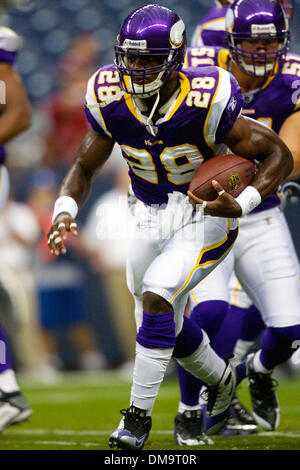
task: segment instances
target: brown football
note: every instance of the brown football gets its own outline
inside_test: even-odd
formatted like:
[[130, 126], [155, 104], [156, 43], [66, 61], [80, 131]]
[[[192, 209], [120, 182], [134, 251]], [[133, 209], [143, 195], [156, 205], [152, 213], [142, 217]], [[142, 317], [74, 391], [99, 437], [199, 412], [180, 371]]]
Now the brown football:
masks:
[[216, 180], [222, 187], [234, 197], [236, 197], [252, 182], [255, 172], [255, 166], [253, 162], [236, 155], [227, 154], [214, 157], [202, 164], [195, 172], [189, 186], [189, 191], [202, 200], [213, 201], [219, 196], [211, 184], [212, 180]]

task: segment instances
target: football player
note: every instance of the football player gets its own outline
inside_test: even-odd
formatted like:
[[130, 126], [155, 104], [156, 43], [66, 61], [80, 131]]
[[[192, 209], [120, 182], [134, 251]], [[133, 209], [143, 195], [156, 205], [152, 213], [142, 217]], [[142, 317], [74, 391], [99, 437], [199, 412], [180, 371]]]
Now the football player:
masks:
[[[232, 305], [225, 321], [231, 324], [230, 319], [232, 318], [235, 323], [240, 325], [239, 337], [236, 342], [232, 339], [232, 347], [235, 347], [234, 353], [236, 357], [242, 358], [255, 342], [255, 340], [264, 328], [264, 324], [261, 318], [261, 314], [243, 290], [233, 273], [230, 280], [231, 301]], [[227, 47], [225, 27], [225, 17], [227, 9], [234, 0], [216, 1], [216, 7], [212, 8], [195, 30], [192, 41], [193, 46], [209, 45], [214, 46]], [[240, 422], [246, 425], [243, 429], [238, 425], [234, 431], [234, 426], [230, 425], [232, 432], [238, 432], [238, 428], [243, 434], [248, 429], [249, 432], [253, 432], [253, 427], [248, 425], [254, 423], [253, 417], [235, 396], [232, 407], [232, 413]], [[289, 19], [293, 18], [294, 10], [294, 0], [277, 0], [284, 8]], [[285, 187], [281, 192], [282, 203], [281, 206], [289, 200], [291, 191], [296, 195], [300, 192], [296, 183], [291, 189]], [[201, 65], [202, 59], [200, 56], [197, 65]], [[224, 305], [224, 312], [228, 307]], [[234, 332], [238, 335], [236, 327]], [[215, 322], [215, 328], [218, 323]], [[204, 58], [204, 63], [207, 63]]]
[[[242, 101], [237, 81], [226, 71], [217, 67], [190, 68], [181, 73], [186, 49], [185, 25], [176, 13], [160, 5], [146, 5], [130, 13], [122, 25], [115, 50], [116, 57], [114, 65], [104, 66], [93, 75], [88, 84], [86, 99], [86, 114], [92, 128], [87, 134], [61, 187], [60, 196], [55, 203], [51, 229], [48, 235], [49, 250], [56, 255], [66, 252], [64, 242], [68, 232], [77, 233], [75, 218], [78, 210], [87, 198], [93, 177], [109, 157], [115, 142], [120, 144], [123, 156], [128, 164], [134, 194], [138, 200], [135, 208], [136, 230], [129, 250], [127, 276], [129, 288], [134, 297], [137, 328], [135, 365], [129, 407], [121, 411], [123, 416], [119, 425], [110, 436], [109, 445], [126, 449], [141, 449], [147, 440], [151, 427], [151, 412], [168, 364], [172, 355], [188, 370], [208, 384], [208, 413], [222, 417], [216, 427], [223, 426], [236, 384], [245, 374], [245, 363], [235, 367], [218, 357], [210, 346], [207, 335], [183, 315], [189, 292], [196, 285], [225, 258], [237, 235], [236, 218], [273, 192], [277, 185], [292, 171], [292, 156], [283, 142], [268, 127], [240, 116]], [[214, 185], [219, 194], [216, 201], [203, 203], [198, 211], [194, 209], [195, 201], [190, 193], [191, 203], [187, 194], [189, 184], [196, 168], [205, 160], [214, 156], [223, 142], [235, 153], [250, 159], [264, 161], [242, 198], [233, 199], [216, 181]], [[202, 216], [205, 207], [209, 210], [210, 215]], [[201, 443], [208, 443], [208, 439], [202, 436]]]
[[[226, 47], [226, 41], [225, 18], [228, 7], [233, 3], [233, 0], [215, 0], [216, 6], [211, 9], [204, 17], [200, 24], [196, 28], [192, 38], [192, 47], [199, 47], [205, 45], [211, 46]], [[283, 7], [289, 19], [293, 18], [294, 8], [294, 0], [277, 0]]]
[[[233, 322], [230, 329], [217, 331], [216, 325], [226, 314], [229, 298], [228, 282], [234, 268], [240, 283], [250, 298], [250, 304], [255, 303], [262, 315], [261, 328], [268, 327], [262, 337], [260, 351], [250, 358], [248, 364], [250, 389], [254, 414], [257, 423], [267, 430], [275, 430], [279, 423], [279, 407], [271, 374], [274, 367], [288, 359], [293, 353], [292, 342], [300, 337], [300, 303], [299, 264], [284, 216], [279, 209], [280, 199], [276, 191], [263, 201], [255, 210], [240, 220], [240, 233], [236, 244], [224, 263], [190, 293], [194, 308], [191, 317], [207, 331], [217, 352], [223, 356], [232, 351], [232, 337], [236, 340]], [[264, 123], [281, 137], [292, 151], [295, 167], [289, 178], [297, 176], [300, 172], [300, 157], [298, 137], [300, 130], [300, 106], [299, 95], [294, 87], [300, 67], [300, 57], [294, 54], [287, 54], [289, 39], [288, 23], [281, 5], [271, 0], [241, 0], [226, 11], [226, 27], [230, 52], [224, 49], [208, 47], [188, 50], [187, 65], [192, 65], [193, 59], [199, 57], [232, 72], [240, 85], [244, 99], [243, 114]], [[182, 415], [185, 410], [197, 410], [200, 384], [185, 372], [180, 371], [182, 399], [179, 410]], [[238, 295], [239, 286], [235, 286], [234, 296]]]
[[[5, 163], [5, 151], [4, 144], [30, 126], [31, 122], [31, 108], [20, 77], [14, 68], [14, 62], [20, 46], [20, 39], [14, 31], [1, 25], [0, 30], [0, 211], [3, 206], [8, 196], [9, 188], [9, 177]], [[31, 415], [32, 411], [22, 394], [16, 379], [15, 372], [13, 371], [9, 355], [7, 340], [3, 326], [0, 325], [0, 342], [1, 352], [5, 352], [0, 357], [5, 359], [0, 361], [0, 432], [12, 424], [16, 424], [28, 419]], [[7, 319], [1, 318], [5, 323]], [[2, 299], [5, 295], [5, 292], [3, 292]], [[3, 290], [1, 285], [0, 289]]]

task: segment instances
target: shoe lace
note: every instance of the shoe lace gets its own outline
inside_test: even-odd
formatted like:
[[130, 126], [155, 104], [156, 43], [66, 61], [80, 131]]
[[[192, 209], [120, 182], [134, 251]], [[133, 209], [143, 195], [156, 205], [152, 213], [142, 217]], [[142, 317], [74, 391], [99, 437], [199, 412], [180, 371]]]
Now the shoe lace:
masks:
[[217, 386], [211, 386], [210, 386], [208, 391], [207, 389], [207, 411], [210, 412], [211, 412], [213, 408], [216, 404], [218, 397], [220, 398], [220, 391], [219, 391]]
[[250, 416], [252, 417], [251, 413], [247, 410], [245, 406], [241, 403], [237, 397], [235, 397], [232, 401], [232, 407], [233, 407], [237, 414], [244, 416]]
[[124, 417], [124, 428], [138, 437], [141, 437], [146, 431], [145, 427], [143, 426], [146, 418], [147, 418], [145, 411], [131, 405], [128, 409], [121, 409], [120, 412]]
[[[213, 386], [208, 386], [208, 393], [207, 408], [208, 412], [212, 411], [214, 407], [217, 407], [220, 402], [222, 402], [224, 397], [228, 399], [228, 391], [226, 387], [224, 387], [220, 388], [218, 384]], [[231, 380], [231, 376], [228, 376], [227, 381]]]
[[272, 407], [276, 406], [276, 402], [275, 389], [279, 385], [277, 380], [273, 378], [268, 374], [257, 374], [252, 382], [250, 377], [250, 383], [252, 383], [253, 394], [258, 395], [257, 401], [262, 401], [261, 396], [263, 395], [264, 406], [268, 406]]
[[190, 434], [195, 437], [201, 435], [202, 433], [202, 427], [203, 419], [202, 415], [201, 410], [192, 410], [184, 413], [186, 426]]
[[7, 394], [1, 391], [0, 392], [0, 401], [3, 402], [8, 402], [13, 406], [20, 409], [21, 410], [25, 408], [28, 408], [29, 406], [25, 399], [20, 392], [16, 392], [10, 393]]
[[208, 389], [206, 386], [200, 393], [199, 397], [204, 401], [207, 402], [209, 393], [208, 394]]

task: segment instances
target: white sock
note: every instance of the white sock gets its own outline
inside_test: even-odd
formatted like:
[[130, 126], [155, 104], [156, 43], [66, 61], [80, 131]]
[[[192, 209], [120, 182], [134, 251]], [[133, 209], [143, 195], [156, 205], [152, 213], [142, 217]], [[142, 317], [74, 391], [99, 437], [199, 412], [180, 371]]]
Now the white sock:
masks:
[[17, 391], [20, 391], [17, 381], [15, 373], [12, 369], [8, 369], [6, 370], [0, 374], [0, 390], [1, 390], [6, 393], [9, 393]]
[[203, 330], [203, 339], [199, 347], [189, 356], [183, 358], [177, 359], [180, 364], [187, 370], [192, 374], [206, 383], [210, 385], [215, 385], [219, 382], [223, 375], [226, 365], [224, 360], [219, 357], [211, 347], [207, 334]]
[[133, 383], [131, 391], [131, 395], [130, 404], [147, 411], [147, 415], [151, 414], [159, 389], [160, 385], [162, 382], [169, 362], [172, 356], [173, 348], [161, 349], [156, 348], [152, 349], [143, 347], [138, 343], [136, 343], [136, 353], [135, 364], [133, 374]]
[[191, 411], [200, 409], [200, 405], [198, 404], [199, 405], [190, 406], [185, 404], [181, 402], [179, 402], [178, 411], [180, 413], [184, 413], [186, 411]]
[[254, 356], [253, 365], [254, 371], [258, 373], [260, 373], [267, 374], [272, 372], [272, 370], [269, 370], [265, 368], [261, 362], [260, 357], [260, 352], [262, 351], [257, 351]]
[[234, 353], [234, 358], [238, 363], [242, 361], [246, 355], [251, 346], [254, 344], [254, 341], [247, 341], [240, 339], [237, 340], [233, 353]]

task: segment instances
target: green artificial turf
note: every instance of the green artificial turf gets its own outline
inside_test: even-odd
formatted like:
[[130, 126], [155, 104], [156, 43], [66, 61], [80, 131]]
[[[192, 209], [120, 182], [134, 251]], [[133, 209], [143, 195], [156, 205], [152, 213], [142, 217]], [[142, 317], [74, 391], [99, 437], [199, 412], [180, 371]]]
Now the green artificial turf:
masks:
[[[123, 379], [116, 373], [101, 371], [97, 374], [65, 374], [54, 385], [22, 384], [22, 391], [35, 411], [29, 422], [7, 428], [0, 436], [0, 450], [30, 450], [109, 450], [108, 439], [111, 432], [118, 424], [121, 416], [119, 410], [128, 406], [131, 382]], [[149, 451], [156, 450], [169, 450], [201, 452], [215, 450], [300, 450], [300, 376], [287, 380], [281, 380], [278, 390], [281, 407], [281, 424], [275, 432], [269, 433], [261, 431], [258, 435], [243, 437], [214, 437], [215, 444], [211, 446], [188, 447], [178, 447], [173, 440], [173, 421], [177, 410], [179, 394], [176, 378], [166, 380], [161, 387], [152, 415], [153, 421], [152, 431], [144, 449]], [[250, 405], [246, 382], [239, 389], [239, 396], [245, 404]]]

